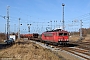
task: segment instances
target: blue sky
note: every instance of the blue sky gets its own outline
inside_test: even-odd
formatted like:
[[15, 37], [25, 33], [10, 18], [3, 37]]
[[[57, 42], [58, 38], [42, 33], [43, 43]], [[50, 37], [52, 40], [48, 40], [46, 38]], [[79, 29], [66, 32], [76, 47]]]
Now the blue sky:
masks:
[[[65, 15], [65, 29], [69, 31], [78, 31], [78, 30], [80, 27], [80, 21], [82, 18], [83, 22], [83, 28], [87, 28], [90, 27], [90, 24], [87, 22], [90, 22], [89, 19], [90, 21], [90, 0], [0, 0], [0, 25], [1, 23], [0, 27], [0, 29], [1, 27], [0, 32], [5, 32], [5, 28], [6, 20], [1, 17], [2, 16], [7, 16], [6, 11], [7, 6], [10, 6], [9, 10], [10, 22], [10, 31], [13, 32], [17, 32], [18, 28], [18, 19], [21, 18], [20, 22], [22, 23], [22, 26], [20, 26], [21, 33], [28, 33], [28, 29], [27, 24], [32, 24], [31, 27], [31, 31], [30, 29], [31, 33], [32, 33], [36, 32], [41, 33], [46, 30], [46, 27], [51, 27], [51, 26], [47, 26], [50, 25], [51, 25], [51, 23], [47, 23], [51, 21], [52, 21], [52, 28], [52, 29], [62, 26], [62, 22], [59, 21], [62, 21], [62, 3], [66, 4], [65, 5], [64, 9]], [[72, 24], [72, 21], [76, 21], [78, 22], [73, 22]], [[58, 21], [56, 22], [54, 24], [54, 21]]]

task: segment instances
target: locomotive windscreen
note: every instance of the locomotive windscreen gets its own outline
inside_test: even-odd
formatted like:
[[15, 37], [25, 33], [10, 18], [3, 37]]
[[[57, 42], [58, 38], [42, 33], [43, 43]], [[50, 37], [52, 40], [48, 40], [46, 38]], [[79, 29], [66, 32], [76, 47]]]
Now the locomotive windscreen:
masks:
[[59, 36], [68, 36], [68, 34], [66, 33], [59, 33]]

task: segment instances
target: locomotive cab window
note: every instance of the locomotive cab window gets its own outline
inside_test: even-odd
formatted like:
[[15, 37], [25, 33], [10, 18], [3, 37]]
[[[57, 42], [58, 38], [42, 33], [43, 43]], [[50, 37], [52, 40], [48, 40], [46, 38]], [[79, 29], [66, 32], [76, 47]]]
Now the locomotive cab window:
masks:
[[63, 36], [63, 33], [59, 33], [59, 36]]
[[68, 36], [68, 34], [66, 33], [59, 33], [59, 36]]
[[68, 36], [68, 34], [66, 33], [64, 33], [64, 36]]

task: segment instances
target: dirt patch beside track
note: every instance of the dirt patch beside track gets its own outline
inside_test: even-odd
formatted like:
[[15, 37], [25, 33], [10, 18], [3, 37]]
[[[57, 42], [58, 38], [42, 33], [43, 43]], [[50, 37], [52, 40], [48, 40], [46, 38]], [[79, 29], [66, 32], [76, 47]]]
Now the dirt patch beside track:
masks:
[[[74, 36], [69, 36], [69, 41], [74, 41], [72, 42], [79, 41], [80, 40], [80, 36], [78, 35], [72, 35]], [[88, 42], [89, 41], [90, 43], [90, 36], [89, 34], [85, 37], [83, 37], [84, 39], [80, 41], [84, 42]]]

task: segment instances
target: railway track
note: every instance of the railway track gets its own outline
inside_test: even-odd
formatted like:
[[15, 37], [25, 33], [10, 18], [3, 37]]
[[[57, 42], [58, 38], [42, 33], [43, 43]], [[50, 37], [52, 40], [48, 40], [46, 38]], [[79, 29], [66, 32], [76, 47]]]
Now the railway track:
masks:
[[73, 48], [65, 47], [61, 49], [69, 52], [82, 58], [88, 60], [90, 60], [90, 52], [89, 54], [88, 50], [86, 50], [82, 49], [84, 50], [78, 49], [75, 48], [77, 47]]
[[[75, 47], [69, 46], [60, 46], [62, 45], [58, 46], [55, 46], [51, 44], [48, 46], [53, 46], [54, 48], [58, 48], [60, 50], [65, 51], [71, 54], [84, 60], [90, 60], [90, 52], [89, 49], [90, 51], [89, 47], [87, 50], [85, 47], [81, 47], [83, 46], [78, 44], [78, 46], [73, 46]], [[38, 39], [34, 40], [36, 39], [32, 39], [33, 41], [37, 41], [40, 42], [40, 40]], [[88, 43], [84, 44], [87, 45], [88, 45]], [[73, 45], [72, 43], [71, 45]], [[74, 42], [74, 44], [75, 44], [75, 43]], [[82, 43], [81, 42], [81, 44], [82, 44]]]
[[78, 46], [76, 47], [88, 50], [90, 50], [90, 42], [70, 42], [73, 44], [77, 44]]
[[[65, 51], [71, 53], [71, 55], [73, 55], [80, 58], [84, 60], [90, 60], [90, 50], [88, 50], [76, 47], [71, 47], [67, 46], [69, 47], [61, 46], [54, 46], [55, 48], [59, 48], [60, 50]], [[51, 44], [51, 46], [52, 46], [52, 45]]]

